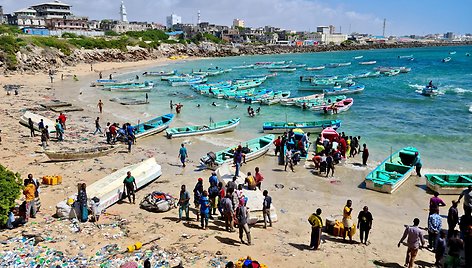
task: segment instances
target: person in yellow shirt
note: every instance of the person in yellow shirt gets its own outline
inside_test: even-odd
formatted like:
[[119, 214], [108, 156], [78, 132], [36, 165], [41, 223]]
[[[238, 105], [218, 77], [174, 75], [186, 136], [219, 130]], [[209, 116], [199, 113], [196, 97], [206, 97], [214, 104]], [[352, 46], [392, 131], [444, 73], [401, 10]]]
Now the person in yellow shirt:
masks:
[[26, 212], [25, 221], [27, 222], [30, 216], [32, 217], [30, 218], [35, 218], [36, 212], [35, 197], [36, 187], [34, 184], [32, 179], [26, 179], [25, 178], [24, 183], [25, 189], [24, 187], [23, 193], [25, 197], [26, 203]]
[[256, 190], [256, 182], [255, 178], [251, 175], [251, 172], [249, 172], [248, 171], [247, 176], [245, 179], [245, 183], [247, 183], [249, 191], [250, 190]]
[[347, 203], [343, 210], [343, 219], [344, 233], [343, 237], [344, 241], [346, 239], [346, 235], [349, 236], [350, 241], [352, 242], [352, 240], [351, 229], [353, 225], [352, 216], [351, 217], [352, 211], [352, 202], [351, 200], [347, 200]]
[[308, 220], [312, 227], [310, 246], [311, 251], [312, 250], [316, 250], [319, 246], [321, 241], [321, 234], [323, 226], [323, 223], [320, 215], [321, 215], [322, 211], [319, 207], [314, 214], [313, 212], [313, 214], [308, 218]]

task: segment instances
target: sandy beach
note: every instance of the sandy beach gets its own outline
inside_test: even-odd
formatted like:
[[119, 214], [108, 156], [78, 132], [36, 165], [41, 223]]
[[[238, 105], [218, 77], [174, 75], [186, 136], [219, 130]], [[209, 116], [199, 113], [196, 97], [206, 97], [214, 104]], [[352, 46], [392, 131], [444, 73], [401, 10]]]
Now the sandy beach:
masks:
[[[413, 176], [394, 194], [384, 194], [364, 189], [363, 184], [364, 177], [374, 168], [376, 163], [371, 163], [366, 167], [359, 166], [361, 158], [348, 159], [344, 165], [336, 167], [335, 177], [317, 176], [302, 165], [296, 165], [294, 173], [283, 171], [283, 167], [278, 165], [272, 148], [267, 155], [243, 166], [242, 172], [252, 171], [258, 166], [265, 178], [261, 188], [268, 190], [277, 209], [278, 219], [273, 228], [263, 229], [261, 222], [251, 228], [254, 246], [240, 245], [238, 233], [227, 233], [221, 220], [210, 221], [209, 230], [201, 230], [192, 211], [190, 223], [177, 223], [178, 209], [163, 213], [151, 213], [139, 208], [139, 203], [146, 194], [158, 190], [177, 196], [181, 185], [186, 184], [190, 194], [199, 177], [204, 178], [204, 188], [208, 187], [209, 170], [199, 170], [199, 158], [209, 151], [217, 149], [214, 145], [199, 137], [167, 140], [162, 133], [140, 140], [129, 154], [123, 150], [100, 158], [73, 162], [51, 163], [41, 151], [39, 135], [31, 139], [28, 129], [17, 123], [24, 110], [30, 110], [53, 119], [59, 114], [41, 109], [40, 103], [53, 99], [67, 101], [84, 109], [84, 111], [66, 113], [68, 118], [64, 143], [50, 142], [50, 148], [92, 146], [106, 142], [103, 136], [93, 135], [95, 117], [100, 116], [103, 128], [107, 121], [122, 123], [143, 115], [128, 107], [104, 99], [104, 114], [99, 114], [95, 95], [89, 94], [93, 89], [86, 88], [88, 84], [97, 78], [100, 71], [106, 79], [110, 73], [116, 74], [140, 70], [146, 67], [168, 64], [170, 60], [126, 63], [99, 63], [93, 65], [93, 72], [88, 63], [58, 71], [52, 84], [47, 74], [0, 76], [0, 86], [7, 84], [23, 84], [18, 96], [0, 94], [0, 107], [2, 122], [1, 164], [25, 178], [29, 172], [38, 178], [48, 175], [61, 175], [64, 181], [61, 185], [41, 187], [41, 212], [25, 226], [0, 233], [0, 241], [19, 235], [23, 232], [45, 234], [53, 240], [41, 242], [51, 248], [61, 249], [66, 255], [81, 253], [86, 256], [91, 256], [106, 244], [116, 244], [123, 249], [139, 241], [143, 243], [157, 238], [161, 238], [143, 249], [154, 245], [179, 255], [184, 267], [211, 267], [210, 261], [214, 258], [224, 258], [233, 261], [248, 255], [270, 267], [397, 267], [403, 266], [406, 246], [396, 247], [406, 224], [410, 225], [416, 216], [421, 220], [420, 227], [426, 227], [430, 194], [426, 189], [424, 177]], [[72, 232], [68, 221], [59, 221], [53, 218], [56, 204], [75, 192], [78, 182], [92, 183], [122, 167], [139, 162], [153, 156], [162, 167], [163, 176], [136, 193], [136, 205], [125, 202], [113, 205], [99, 221], [103, 224], [110, 224], [103, 231], [90, 223], [83, 224], [83, 232]], [[332, 215], [339, 219], [347, 199], [353, 199], [353, 218], [366, 204], [374, 217], [369, 246], [345, 243], [339, 238], [323, 234], [320, 250], [315, 251], [308, 250], [311, 228], [307, 219], [317, 208], [322, 208], [322, 219]], [[422, 249], [417, 256], [417, 266], [426, 267], [434, 264], [434, 254]], [[182, 142], [187, 145], [190, 163], [186, 168], [182, 168], [177, 157], [179, 147]], [[446, 219], [447, 209], [456, 196], [441, 196], [448, 206], [439, 213], [443, 216], [443, 229], [447, 226]], [[172, 126], [182, 126], [178, 114]], [[118, 227], [112, 225], [123, 219], [127, 220]], [[208, 138], [218, 139], [222, 136], [235, 134], [230, 133]], [[77, 75], [79, 81], [73, 81], [72, 75]], [[190, 107], [182, 113], [192, 113]], [[277, 188], [275, 184], [282, 184], [283, 188]], [[359, 241], [358, 232], [354, 240]]]

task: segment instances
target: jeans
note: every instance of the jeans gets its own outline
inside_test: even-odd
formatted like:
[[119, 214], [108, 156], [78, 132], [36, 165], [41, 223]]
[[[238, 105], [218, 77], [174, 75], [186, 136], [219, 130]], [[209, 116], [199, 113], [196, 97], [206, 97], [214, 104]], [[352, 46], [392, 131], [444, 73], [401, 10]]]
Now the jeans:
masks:
[[435, 249], [436, 247], [436, 242], [438, 235], [438, 233], [434, 232], [428, 231], [428, 238], [429, 248]]
[[[135, 191], [134, 187], [126, 187], [126, 193], [128, 197], [129, 201], [130, 204], [132, 202], [134, 205], [135, 201]], [[133, 196], [133, 201], [131, 201], [131, 196]]]
[[237, 162], [235, 165], [235, 176], [238, 177], [239, 175], [239, 174], [241, 163]]
[[267, 217], [269, 222], [269, 226], [272, 227], [272, 223], [270, 213], [270, 208], [264, 208], [263, 211], [264, 224], [264, 228], [268, 227], [267, 226], [267, 224], [266, 217]]
[[239, 224], [238, 222], [239, 232], [239, 237], [242, 242], [243, 240], [243, 232], [247, 234], [246, 235], [248, 242], [249, 246], [251, 243], [251, 238], [250, 229], [247, 223], [243, 224]]
[[184, 210], [185, 211], [186, 219], [187, 220], [189, 220], [189, 204], [182, 204], [181, 206], [180, 204], [179, 211], [179, 220], [183, 219], [182, 218], [182, 214]]
[[203, 228], [207, 228], [208, 226], [209, 217], [209, 213], [201, 213], [201, 227]]
[[[369, 228], [360, 228], [360, 237], [361, 243], [365, 241], [365, 243], [367, 243], [368, 238], [370, 230]], [[365, 237], [365, 240], [364, 239]]]
[[101, 128], [99, 127], [98, 126], [93, 134], [94, 135], [98, 132], [100, 132], [100, 134], [103, 134]]

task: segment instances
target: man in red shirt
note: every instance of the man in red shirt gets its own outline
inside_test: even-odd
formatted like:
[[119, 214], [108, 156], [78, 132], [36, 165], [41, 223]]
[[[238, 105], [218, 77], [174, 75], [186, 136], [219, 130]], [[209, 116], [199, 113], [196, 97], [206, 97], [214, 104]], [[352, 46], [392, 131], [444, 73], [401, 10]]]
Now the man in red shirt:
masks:
[[275, 155], [276, 157], [278, 153], [281, 152], [281, 138], [279, 135], [276, 140], [275, 139], [273, 143], [275, 146]]
[[63, 129], [66, 129], [66, 124], [65, 124], [67, 117], [61, 112], [58, 118], [59, 122], [62, 126]]
[[260, 191], [261, 189], [261, 184], [264, 179], [264, 178], [260, 172], [259, 171], [259, 167], [256, 167], [255, 170], [255, 174], [256, 186]]
[[111, 143], [114, 144], [116, 140], [117, 132], [117, 128], [115, 123], [114, 123], [109, 127], [111, 138]]

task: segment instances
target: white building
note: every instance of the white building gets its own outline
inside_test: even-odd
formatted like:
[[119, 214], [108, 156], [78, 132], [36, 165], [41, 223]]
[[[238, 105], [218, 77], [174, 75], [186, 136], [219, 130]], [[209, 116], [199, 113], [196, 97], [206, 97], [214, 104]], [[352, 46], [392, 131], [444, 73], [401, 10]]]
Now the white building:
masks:
[[171, 29], [174, 25], [183, 23], [181, 17], [175, 14], [171, 14], [171, 15], [166, 17], [166, 25], [168, 29]]
[[126, 22], [124, 23], [128, 22], [126, 8], [123, 2], [124, 1], [121, 1], [120, 12], [120, 16], [121, 22]]
[[9, 24], [16, 25], [20, 27], [20, 28], [25, 27], [35, 27], [33, 26], [39, 27], [43, 27], [46, 25], [45, 21], [42, 17], [38, 17], [37, 15], [37, 11], [34, 9], [30, 8], [26, 8], [24, 9], [18, 10], [14, 12], [12, 17], [11, 15], [10, 19]]
[[71, 9], [71, 5], [67, 4], [61, 2], [56, 0], [57, 1], [43, 3], [31, 6], [31, 8], [37, 11], [37, 16], [42, 17], [45, 19], [63, 19], [61, 18], [72, 16]]
[[243, 27], [243, 28], [245, 27], [245, 23], [244, 20], [238, 19], [234, 19], [233, 22], [233, 27]]

